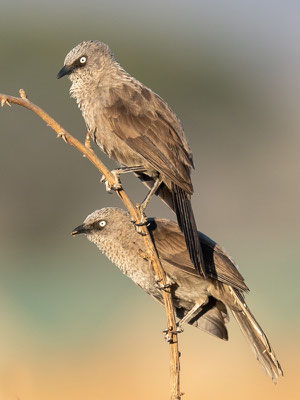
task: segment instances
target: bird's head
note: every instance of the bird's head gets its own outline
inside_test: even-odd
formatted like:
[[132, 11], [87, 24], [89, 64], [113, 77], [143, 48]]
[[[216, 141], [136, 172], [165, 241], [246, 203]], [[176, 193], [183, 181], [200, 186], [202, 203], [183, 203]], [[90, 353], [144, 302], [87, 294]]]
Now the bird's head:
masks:
[[100, 73], [106, 69], [108, 64], [112, 64], [114, 57], [109, 47], [105, 44], [99, 41], [85, 41], [80, 43], [69, 52], [65, 58], [64, 65], [57, 75], [57, 80], [64, 76], [69, 76], [70, 80], [73, 81], [80, 79], [86, 80], [90, 78], [95, 81], [99, 76]]
[[133, 225], [130, 221], [129, 214], [119, 208], [107, 207], [100, 210], [97, 210], [87, 216], [83, 223], [75, 228], [72, 232], [73, 236], [84, 233], [90, 241], [101, 247], [101, 244], [109, 242], [120, 243], [128, 237], [128, 235], [135, 235], [136, 233]]

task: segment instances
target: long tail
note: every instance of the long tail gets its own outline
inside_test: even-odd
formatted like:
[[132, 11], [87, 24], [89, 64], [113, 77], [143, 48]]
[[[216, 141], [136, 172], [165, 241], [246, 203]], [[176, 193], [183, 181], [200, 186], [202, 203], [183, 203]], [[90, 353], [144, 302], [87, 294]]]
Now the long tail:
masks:
[[241, 330], [248, 341], [258, 360], [264, 368], [266, 372], [272, 379], [275, 384], [279, 376], [283, 376], [283, 372], [272, 348], [265, 334], [246, 304], [242, 294], [238, 290], [231, 287], [228, 287], [232, 294], [235, 300], [236, 307], [230, 308]]
[[[189, 196], [185, 191], [173, 183], [171, 191], [165, 184], [161, 185], [155, 194], [159, 196], [163, 202], [173, 210], [176, 214], [179, 226], [185, 237], [185, 239], [190, 256], [190, 258], [199, 274], [205, 278], [206, 276], [205, 268], [201, 246], [198, 236], [197, 228]], [[145, 174], [137, 172], [139, 173], [135, 173], [150, 190], [154, 184], [154, 180]]]
[[176, 214], [179, 226], [184, 235], [187, 247], [191, 260], [199, 274], [205, 278], [206, 277], [205, 268], [201, 246], [199, 241], [197, 228], [189, 196], [186, 192], [175, 184], [172, 184], [172, 191], [174, 210]]

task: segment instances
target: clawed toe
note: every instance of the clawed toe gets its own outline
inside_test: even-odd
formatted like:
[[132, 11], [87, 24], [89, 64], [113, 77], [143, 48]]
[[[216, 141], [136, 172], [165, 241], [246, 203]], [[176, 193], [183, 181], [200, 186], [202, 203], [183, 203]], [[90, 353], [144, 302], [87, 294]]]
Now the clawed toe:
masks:
[[165, 290], [169, 289], [172, 285], [173, 284], [169, 282], [165, 284], [163, 284], [161, 283], [161, 279], [157, 279], [155, 284], [158, 289], [161, 290]]
[[167, 329], [163, 330], [164, 338], [168, 343], [172, 343], [173, 341], [171, 334], [174, 335], [176, 335], [183, 332], [183, 329], [181, 328], [176, 328], [176, 330], [173, 330], [172, 327], [169, 329]]
[[183, 333], [184, 331], [184, 330], [180, 324], [178, 322], [177, 324], [176, 327], [177, 325], [176, 332], [179, 333]]
[[140, 228], [143, 226], [147, 225], [147, 221], [145, 222], [137, 223], [136, 220], [131, 219], [131, 223], [133, 223], [137, 233], [143, 236], [147, 236], [146, 235]]
[[122, 189], [122, 186], [119, 180], [115, 177], [115, 181], [112, 186], [107, 180], [105, 176], [104, 174], [99, 181], [105, 184], [106, 191], [109, 193], [113, 193], [113, 191], [117, 191]]
[[146, 226], [148, 224], [148, 220], [146, 218], [146, 220], [139, 223], [136, 223], [135, 221], [135, 226], [139, 227], [144, 226]]

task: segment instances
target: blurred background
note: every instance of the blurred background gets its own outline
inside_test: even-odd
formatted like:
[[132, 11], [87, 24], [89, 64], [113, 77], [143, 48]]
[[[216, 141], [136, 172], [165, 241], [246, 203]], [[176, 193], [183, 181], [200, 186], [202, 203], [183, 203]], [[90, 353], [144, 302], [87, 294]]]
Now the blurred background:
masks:
[[[180, 337], [182, 386], [186, 399], [299, 399], [299, 265], [300, 193], [299, 178], [300, 4], [296, 1], [246, 0], [242, 1], [133, 1], [8, 1], [0, 0], [0, 92], [15, 95], [24, 87], [30, 99], [46, 110], [71, 133], [83, 140], [85, 125], [75, 102], [68, 97], [69, 80], [55, 80], [67, 52], [82, 40], [98, 39], [108, 43], [125, 69], [162, 96], [180, 117], [193, 152], [195, 161], [193, 205], [199, 229], [223, 245], [235, 259], [251, 290], [246, 301], [267, 333], [286, 375], [275, 387], [255, 359], [234, 320], [228, 325], [230, 341], [224, 342], [188, 326]], [[166, 326], [164, 310], [123, 275], [83, 237], [72, 238], [70, 232], [93, 210], [106, 206], [121, 206], [117, 196], [106, 194], [97, 170], [73, 148], [56, 139], [54, 132], [32, 113], [17, 106], [0, 110], [0, 322], [0, 400], [25, 400], [167, 399], [169, 395], [169, 353], [161, 332]], [[141, 200], [146, 191], [135, 178], [126, 176], [122, 181], [135, 200]], [[156, 199], [148, 208], [148, 215], [175, 217]]]

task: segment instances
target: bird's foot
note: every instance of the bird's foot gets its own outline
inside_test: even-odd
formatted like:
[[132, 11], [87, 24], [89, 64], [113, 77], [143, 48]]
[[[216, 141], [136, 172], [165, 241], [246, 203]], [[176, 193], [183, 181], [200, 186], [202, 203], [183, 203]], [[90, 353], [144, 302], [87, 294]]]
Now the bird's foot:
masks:
[[146, 219], [141, 221], [142, 222], [136, 223], [135, 221], [135, 226], [137, 227], [146, 226], [148, 223], [147, 217]]
[[145, 224], [141, 224], [137, 223], [137, 221], [133, 219], [130, 220], [131, 222], [134, 226], [136, 230], [136, 232], [142, 236], [146, 236], [146, 235], [140, 228]]
[[183, 330], [181, 323], [179, 322], [181, 321], [177, 322], [176, 326], [176, 330], [179, 334], [180, 333], [184, 332], [184, 328]]
[[173, 335], [176, 335], [182, 333], [183, 331], [182, 329], [178, 329], [177, 326], [175, 331], [173, 328], [174, 327], [169, 327], [169, 328], [164, 330], [163, 332], [165, 340], [169, 343], [173, 343]]
[[139, 211], [141, 215], [141, 217], [139, 221], [131, 219], [131, 221], [134, 225], [137, 232], [143, 236], [145, 236], [145, 234], [140, 228], [144, 226], [147, 226], [148, 222], [148, 220], [146, 216], [141, 209], [139, 202], [138, 204], [137, 202], [136, 207]]
[[155, 277], [155, 285], [157, 289], [166, 291], [168, 289], [173, 285], [173, 283], [167, 276], [166, 279], [166, 283], [164, 284], [162, 283], [162, 279], [160, 279], [157, 277]]
[[62, 138], [63, 139], [65, 143], [68, 143], [68, 141], [66, 137], [66, 134], [63, 132], [58, 132], [57, 134], [57, 138]]
[[140, 213], [141, 215], [141, 219], [139, 223], [135, 222], [135, 226], [146, 226], [148, 224], [148, 220], [144, 212], [144, 208], [142, 204], [138, 203], [137, 202], [136, 207]]
[[4, 96], [1, 100], [1, 107], [3, 107], [6, 103], [7, 106], [11, 107], [11, 105], [7, 98], [5, 97]]
[[109, 183], [106, 178], [104, 174], [100, 180], [100, 181], [105, 183], [106, 191], [109, 193], [113, 193], [113, 191], [117, 191], [122, 189], [122, 186], [120, 180], [119, 175], [118, 175], [114, 173], [116, 171], [111, 171], [111, 172], [114, 177], [114, 183], [112, 184]]
[[112, 170], [111, 173], [114, 177], [115, 181], [112, 187], [112, 190], [118, 190], [122, 189], [122, 187], [120, 179], [120, 175], [117, 170]]

